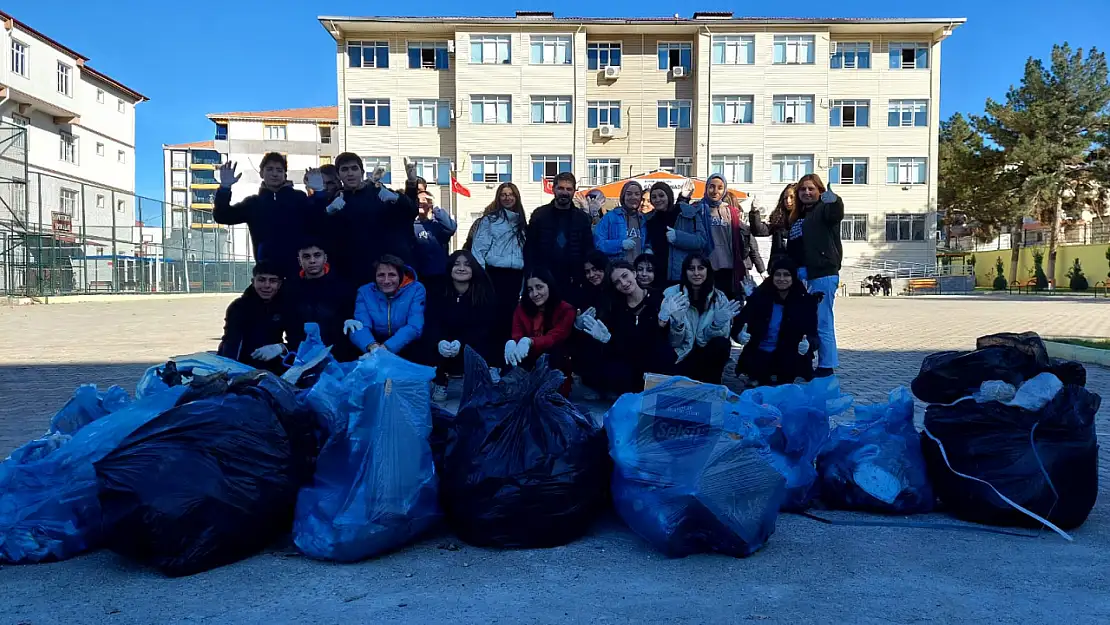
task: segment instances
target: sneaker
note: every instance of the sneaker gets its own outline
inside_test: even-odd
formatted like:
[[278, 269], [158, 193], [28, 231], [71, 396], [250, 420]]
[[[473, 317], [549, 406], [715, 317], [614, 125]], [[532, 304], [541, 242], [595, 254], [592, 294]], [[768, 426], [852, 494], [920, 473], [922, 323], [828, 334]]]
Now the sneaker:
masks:
[[437, 403], [441, 403], [447, 401], [447, 387], [444, 385], [438, 385], [434, 385], [432, 396], [432, 401]]

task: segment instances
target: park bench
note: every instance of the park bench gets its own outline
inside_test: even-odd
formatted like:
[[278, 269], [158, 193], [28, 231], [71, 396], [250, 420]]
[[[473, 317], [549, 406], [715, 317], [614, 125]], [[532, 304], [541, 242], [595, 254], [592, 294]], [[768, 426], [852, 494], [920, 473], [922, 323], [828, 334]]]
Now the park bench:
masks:
[[91, 292], [113, 292], [113, 285], [111, 281], [91, 281], [88, 286], [88, 290]]
[[935, 278], [916, 278], [908, 280], [906, 287], [906, 294], [913, 295], [919, 291], [930, 291], [939, 294], [940, 290], [939, 281]]
[[1012, 294], [1016, 288], [1018, 294], [1024, 293], [1036, 292], [1037, 282], [1036, 278], [1031, 278], [1024, 283], [1016, 280], [1009, 283], [1009, 292]]

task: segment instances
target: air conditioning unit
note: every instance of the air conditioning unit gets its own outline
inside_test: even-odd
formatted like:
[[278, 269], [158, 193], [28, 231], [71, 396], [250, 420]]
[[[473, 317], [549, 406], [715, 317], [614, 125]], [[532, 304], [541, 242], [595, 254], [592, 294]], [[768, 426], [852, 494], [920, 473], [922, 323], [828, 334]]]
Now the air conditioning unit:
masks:
[[619, 77], [620, 73], [620, 66], [608, 66], [604, 68], [604, 78], [609, 79], [615, 79]]
[[675, 78], [683, 78], [687, 76], [687, 69], [682, 66], [676, 66], [671, 68], [672, 76]]
[[598, 130], [599, 136], [607, 138], [615, 137], [619, 133], [619, 129], [612, 125], [601, 125]]

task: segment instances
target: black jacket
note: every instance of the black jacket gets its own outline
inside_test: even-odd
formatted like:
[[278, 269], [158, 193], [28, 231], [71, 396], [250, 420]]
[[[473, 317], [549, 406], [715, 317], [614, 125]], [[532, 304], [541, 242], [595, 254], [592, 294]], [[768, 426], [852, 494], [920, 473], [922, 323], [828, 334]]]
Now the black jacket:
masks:
[[676, 354], [669, 340], [669, 328], [659, 326], [659, 312], [663, 297], [661, 292], [651, 288], [637, 310], [630, 309], [622, 296], [615, 295], [601, 319], [610, 331], [611, 339], [607, 346], [609, 358], [623, 361], [635, 371], [669, 374], [677, 359]]
[[217, 354], [256, 368], [266, 369], [279, 374], [285, 369], [280, 358], [266, 362], [253, 360], [250, 355], [258, 348], [272, 344], [284, 344], [285, 316], [286, 312], [284, 298], [281, 292], [268, 302], [263, 301], [252, 285], [238, 298], [231, 303], [226, 310], [224, 329]]
[[465, 347], [470, 346], [486, 359], [495, 354], [490, 343], [490, 322], [494, 314], [494, 301], [488, 301], [479, 305], [474, 304], [468, 294], [461, 295], [438, 290], [428, 294], [427, 298], [425, 327], [423, 335], [432, 345], [432, 349], [437, 349], [440, 340], [452, 341], [457, 340]]
[[379, 198], [379, 189], [368, 183], [362, 189], [342, 191], [345, 207], [326, 217], [326, 239], [332, 242], [333, 250], [329, 250], [329, 259], [340, 276], [357, 287], [373, 281], [373, 263], [386, 254], [392, 254], [401, 258], [407, 265], [412, 266], [415, 261], [416, 240], [412, 225], [418, 214], [417, 203], [408, 193], [400, 193], [396, 203], [384, 203]]
[[787, 254], [787, 233], [783, 228], [773, 227], [766, 222], [762, 221], [759, 210], [752, 210], [749, 214], [750, 231], [752, 235], [759, 237], [772, 237], [772, 244], [770, 254], [771, 258], [781, 255]]
[[259, 193], [233, 205], [230, 203], [232, 195], [231, 188], [221, 188], [216, 192], [214, 204], [213, 217], [217, 223], [229, 225], [246, 223], [250, 233], [255, 259], [278, 263], [287, 279], [294, 277], [299, 269], [297, 258], [298, 248], [306, 234], [318, 228], [323, 214], [315, 204], [311, 203], [305, 193], [287, 185], [275, 192], [261, 187]]
[[841, 223], [844, 218], [845, 211], [843, 200], [838, 197], [835, 203], [829, 205], [819, 202], [806, 212], [802, 230], [803, 236], [792, 245], [788, 240], [789, 228], [772, 228], [760, 221], [759, 212], [753, 210], [749, 216], [752, 233], [758, 236], [773, 236], [771, 255], [790, 254], [797, 264], [806, 268], [808, 280], [839, 274], [842, 264], [843, 252], [840, 234]]
[[283, 288], [287, 311], [286, 321], [289, 350], [296, 351], [305, 338], [304, 323], [317, 322], [321, 331], [321, 338], [325, 345], [332, 346], [332, 355], [342, 362], [354, 360], [360, 355], [343, 333], [343, 325], [346, 320], [353, 318], [356, 289], [330, 271], [323, 276], [313, 279], [299, 278], [285, 281]]
[[[817, 331], [817, 299], [802, 288], [793, 289], [784, 302], [779, 300], [776, 291], [769, 281], [754, 292], [733, 324], [733, 338], [737, 337], [745, 325], [751, 338], [738, 359], [737, 370], [748, 374], [763, 374], [751, 370], [750, 365], [755, 362], [760, 343], [767, 337], [774, 303], [783, 303], [783, 315], [776, 342], [774, 360], [790, 371], [776, 372], [777, 374], [792, 373], [796, 377], [812, 377], [812, 356], [819, 346]], [[806, 356], [799, 355], [797, 348], [804, 336], [809, 341], [810, 349]]]
[[[566, 209], [558, 209], [553, 201], [534, 210], [528, 225], [524, 254], [525, 268], [547, 267], [566, 294], [583, 281], [583, 268], [586, 256], [595, 249], [590, 216], [572, 205]], [[566, 238], [560, 242], [560, 234], [564, 234]]]

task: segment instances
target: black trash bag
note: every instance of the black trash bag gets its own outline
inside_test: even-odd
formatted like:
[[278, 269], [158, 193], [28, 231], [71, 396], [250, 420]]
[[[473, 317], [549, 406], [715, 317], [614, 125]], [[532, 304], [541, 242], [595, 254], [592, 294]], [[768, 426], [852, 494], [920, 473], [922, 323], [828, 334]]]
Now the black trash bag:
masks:
[[449, 438], [455, 422], [455, 415], [433, 403], [431, 407], [432, 429], [429, 441], [436, 472], [442, 476], [444, 468], [444, 457]]
[[911, 385], [912, 392], [919, 399], [927, 403], [948, 404], [971, 395], [980, 389], [984, 381], [1001, 380], [1017, 388], [1026, 380], [1040, 373], [1043, 369], [1036, 358], [1012, 346], [994, 346], [970, 352], [941, 352], [925, 357], [919, 373]]
[[441, 433], [446, 428], [440, 492], [448, 523], [461, 539], [473, 545], [521, 548], [552, 547], [568, 543], [584, 535], [605, 501], [611, 468], [604, 434], [557, 391], [565, 376], [548, 368], [546, 356], [541, 358], [531, 373], [517, 368], [493, 384], [486, 362], [468, 347], [465, 356], [466, 379], [462, 404], [452, 425], [440, 416]]
[[1052, 359], [1051, 365], [1046, 371], [1054, 375], [1066, 386], [1074, 385], [1086, 387], [1087, 373], [1083, 363], [1061, 359]]
[[1048, 368], [1051, 363], [1047, 352], [1047, 348], [1039, 335], [1034, 332], [1026, 332], [1022, 333], [1000, 333], [979, 337], [976, 342], [976, 349], [979, 350], [991, 347], [1009, 347], [1017, 350], [1036, 363], [1039, 369], [1038, 373]]
[[[930, 405], [926, 411], [922, 448], [935, 493], [953, 515], [965, 520], [993, 525], [1039, 527], [1040, 523], [1006, 503], [995, 493], [995, 489], [1018, 504], [1064, 529], [1077, 527], [1084, 522], [1094, 505], [1098, 494], [1098, 448], [1094, 426], [1094, 417], [1101, 403], [1100, 396], [1077, 386], [1066, 386], [1042, 410], [1032, 411], [998, 402], [978, 403], [970, 398], [950, 406]], [[955, 471], [980, 479], [994, 487], [957, 475]], [[939, 447], [929, 434], [941, 441], [948, 463], [944, 458]]]
[[[306, 478], [305, 451], [294, 444], [279, 414], [296, 403], [287, 385], [264, 371], [253, 385], [244, 379], [232, 383], [227, 394], [206, 397], [174, 407], [133, 432], [120, 446], [95, 464], [108, 547], [118, 553], [155, 566], [171, 577], [190, 575], [237, 561], [261, 550], [290, 529], [298, 489]], [[304, 441], [306, 437], [294, 413], [284, 414], [294, 438]]]

